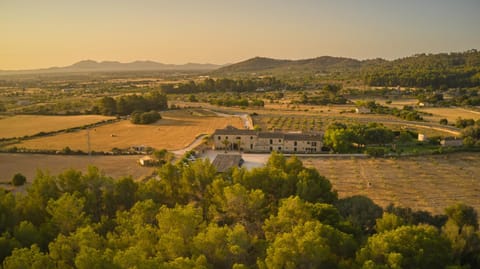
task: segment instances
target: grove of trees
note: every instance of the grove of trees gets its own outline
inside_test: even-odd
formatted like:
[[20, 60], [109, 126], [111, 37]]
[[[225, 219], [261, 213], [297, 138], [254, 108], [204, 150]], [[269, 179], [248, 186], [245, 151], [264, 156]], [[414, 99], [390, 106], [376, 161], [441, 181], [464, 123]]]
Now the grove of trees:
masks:
[[358, 106], [364, 106], [368, 108], [372, 113], [392, 115], [408, 121], [422, 121], [423, 119], [419, 112], [412, 107], [410, 106], [405, 106], [401, 109], [400, 109], [393, 107], [384, 106], [375, 102], [376, 101], [369, 101], [365, 102], [359, 101], [357, 103]]
[[128, 177], [114, 179], [104, 175], [97, 169], [91, 166], [85, 174], [71, 169], [55, 176], [40, 171], [25, 194], [16, 195], [0, 190], [0, 260], [3, 268], [255, 268], [478, 268], [480, 264], [480, 237], [477, 214], [473, 208], [462, 204], [455, 205], [446, 209], [446, 215], [433, 216], [427, 212], [418, 212], [403, 208], [389, 207], [385, 211], [365, 196], [356, 196], [339, 199], [329, 181], [312, 168], [306, 168], [297, 157], [286, 158], [280, 154], [273, 153], [265, 167], [249, 170], [235, 168], [224, 174], [218, 174], [210, 161], [200, 159], [190, 163], [180, 162], [176, 164], [167, 163], [157, 171], [159, 179], [137, 182]]
[[461, 132], [462, 136], [464, 140], [463, 143], [468, 146], [479, 145], [480, 145], [480, 120], [475, 121], [472, 119], [466, 119], [458, 118], [456, 122], [456, 126], [459, 128], [463, 128]]
[[153, 111], [147, 112], [133, 112], [131, 115], [131, 122], [135, 124], [148, 124], [153, 123], [161, 119], [161, 115], [157, 112], [152, 110]]
[[340, 104], [346, 104], [348, 100], [342, 95], [338, 93], [341, 89], [341, 85], [326, 84], [316, 95], [307, 95], [306, 93], [302, 94], [301, 99], [295, 103], [314, 105]]
[[[354, 125], [346, 125], [342, 123], [335, 122], [328, 126], [328, 127], [324, 134], [323, 143], [328, 147], [336, 152], [343, 153], [351, 152], [365, 147], [365, 145], [384, 145], [393, 142], [395, 135], [393, 131], [378, 123], [371, 123], [367, 125], [362, 125], [358, 124]], [[408, 136], [410, 134], [404, 134]]]
[[108, 97], [104, 97], [99, 101], [98, 105], [92, 109], [92, 112], [101, 114], [106, 115], [128, 115], [134, 112], [143, 112], [160, 110], [164, 110], [168, 109], [167, 98], [166, 94], [162, 93], [159, 91], [154, 91], [144, 95], [128, 95], [122, 96], [118, 98]]

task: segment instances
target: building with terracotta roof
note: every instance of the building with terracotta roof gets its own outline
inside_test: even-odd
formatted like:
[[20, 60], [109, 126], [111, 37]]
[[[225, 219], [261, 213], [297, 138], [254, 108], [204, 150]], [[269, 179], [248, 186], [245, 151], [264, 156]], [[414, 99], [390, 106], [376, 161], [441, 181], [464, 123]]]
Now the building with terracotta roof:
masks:
[[212, 136], [214, 144], [213, 148], [217, 150], [252, 152], [267, 153], [274, 151], [286, 153], [317, 153], [321, 152], [323, 136], [319, 133], [268, 132], [263, 132], [252, 130], [242, 129], [238, 129], [232, 126], [228, 126], [224, 129], [217, 129]]

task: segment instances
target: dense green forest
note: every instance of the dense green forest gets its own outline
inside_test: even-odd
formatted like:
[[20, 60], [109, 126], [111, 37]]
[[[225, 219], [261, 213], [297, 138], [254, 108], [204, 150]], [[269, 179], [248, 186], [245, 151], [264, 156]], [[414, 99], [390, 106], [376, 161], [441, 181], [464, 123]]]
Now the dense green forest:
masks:
[[3, 268], [241, 268], [447, 268], [480, 268], [480, 237], [477, 214], [473, 208], [462, 204], [454, 205], [446, 209], [445, 214], [433, 216], [426, 212], [390, 206], [384, 210], [366, 197], [358, 196], [339, 199], [328, 180], [313, 169], [304, 167], [297, 157], [286, 158], [280, 154], [273, 153], [265, 167], [251, 170], [235, 169], [219, 175], [208, 159], [188, 163], [166, 164], [158, 170], [158, 179], [151, 179], [145, 182], [136, 182], [128, 177], [112, 179], [91, 166], [85, 174], [75, 170], [68, 170], [56, 176], [40, 172], [24, 194], [16, 195], [0, 191], [0, 258]]
[[420, 54], [392, 61], [385, 61], [380, 64], [371, 66], [364, 69], [365, 75], [365, 84], [372, 86], [391, 86], [422, 87], [444, 88], [467, 87], [480, 86], [480, 52], [475, 50], [471, 50], [462, 53]]

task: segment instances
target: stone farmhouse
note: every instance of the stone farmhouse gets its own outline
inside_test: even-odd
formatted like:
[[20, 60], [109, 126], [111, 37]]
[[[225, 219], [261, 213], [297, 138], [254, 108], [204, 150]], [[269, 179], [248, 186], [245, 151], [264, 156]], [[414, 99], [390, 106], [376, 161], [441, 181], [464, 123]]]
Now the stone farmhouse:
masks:
[[228, 150], [248, 152], [268, 153], [274, 151], [285, 153], [320, 153], [323, 145], [322, 140], [322, 135], [318, 133], [301, 133], [279, 132], [261, 132], [253, 130], [239, 129], [228, 125], [225, 129], [217, 129], [212, 136], [213, 140], [213, 148], [219, 150]]

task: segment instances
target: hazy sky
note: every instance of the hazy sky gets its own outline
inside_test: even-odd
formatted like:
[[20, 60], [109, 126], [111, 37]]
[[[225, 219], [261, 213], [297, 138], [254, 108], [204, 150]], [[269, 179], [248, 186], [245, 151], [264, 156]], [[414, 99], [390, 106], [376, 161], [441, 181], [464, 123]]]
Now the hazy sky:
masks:
[[341, 56], [363, 59], [380, 57], [389, 59], [407, 56], [417, 53], [429, 53], [462, 51], [474, 48], [480, 49], [480, 0], [234, 0], [33, 0], [0, 0], [0, 69], [24, 69], [68, 65], [84, 59], [120, 61], [151, 60], [167, 63], [206, 62], [219, 64], [236, 62], [255, 56], [295, 59], [316, 57], [324, 55]]

